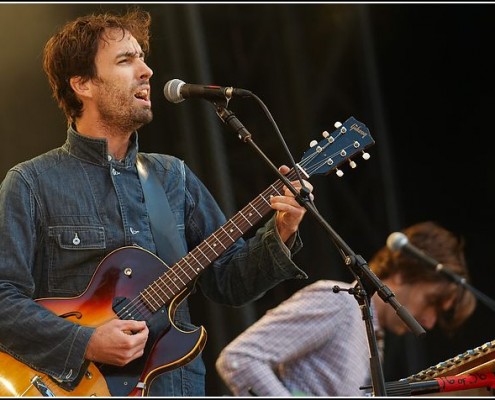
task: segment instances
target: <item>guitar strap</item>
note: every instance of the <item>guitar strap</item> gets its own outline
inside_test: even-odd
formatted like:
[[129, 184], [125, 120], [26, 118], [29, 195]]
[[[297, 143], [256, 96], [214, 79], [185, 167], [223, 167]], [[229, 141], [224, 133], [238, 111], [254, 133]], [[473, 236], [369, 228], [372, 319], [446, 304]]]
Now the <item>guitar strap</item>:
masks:
[[166, 193], [158, 178], [154, 167], [146, 157], [138, 153], [136, 164], [144, 195], [146, 206], [150, 220], [152, 233], [157, 249], [158, 256], [168, 265], [172, 265], [187, 253], [176, 227], [176, 222], [169, 205]]

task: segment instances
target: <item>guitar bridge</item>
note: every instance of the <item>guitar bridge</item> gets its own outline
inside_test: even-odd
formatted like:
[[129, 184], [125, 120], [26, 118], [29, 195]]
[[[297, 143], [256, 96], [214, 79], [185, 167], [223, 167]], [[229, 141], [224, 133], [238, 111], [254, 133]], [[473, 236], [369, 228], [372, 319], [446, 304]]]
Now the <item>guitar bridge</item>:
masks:
[[55, 397], [55, 395], [46, 385], [40, 376], [36, 376], [30, 381], [33, 385], [43, 397]]

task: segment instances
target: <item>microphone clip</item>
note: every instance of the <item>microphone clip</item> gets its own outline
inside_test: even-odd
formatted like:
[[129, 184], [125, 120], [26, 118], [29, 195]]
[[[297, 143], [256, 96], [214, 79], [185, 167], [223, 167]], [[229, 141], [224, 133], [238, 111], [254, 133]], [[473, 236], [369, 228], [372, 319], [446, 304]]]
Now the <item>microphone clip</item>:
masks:
[[[231, 127], [241, 140], [245, 142], [249, 141], [251, 138], [251, 133], [249, 132], [235, 115], [234, 113], [226, 108], [226, 106], [214, 104], [216, 108], [216, 113], [225, 124]], [[228, 102], [228, 99], [225, 100]]]
[[358, 285], [353, 286], [355, 287], [347, 288], [343, 288], [337, 285], [332, 286], [332, 291], [335, 293], [343, 292], [347, 292], [351, 295], [358, 296], [356, 297], [365, 295], [365, 291]]

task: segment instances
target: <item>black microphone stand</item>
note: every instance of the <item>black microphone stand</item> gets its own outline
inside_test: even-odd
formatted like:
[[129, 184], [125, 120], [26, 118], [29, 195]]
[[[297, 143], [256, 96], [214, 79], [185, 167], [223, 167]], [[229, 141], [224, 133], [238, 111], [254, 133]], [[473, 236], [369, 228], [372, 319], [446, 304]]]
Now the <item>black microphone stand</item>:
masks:
[[254, 142], [251, 134], [238, 119], [233, 112], [226, 108], [227, 101], [224, 105], [214, 103], [218, 117], [235, 132], [242, 141], [249, 144], [256, 152], [272, 169], [294, 195], [299, 204], [303, 206], [319, 223], [328, 233], [343, 255], [345, 263], [356, 277], [358, 282], [354, 291], [362, 311], [369, 342], [371, 374], [374, 396], [386, 396], [386, 388], [378, 350], [377, 342], [372, 320], [372, 312], [370, 306], [370, 299], [376, 291], [383, 301], [390, 304], [396, 311], [398, 315], [416, 336], [424, 335], [425, 331], [409, 312], [395, 299], [394, 294], [387, 286], [382, 283], [370, 269], [362, 256], [355, 254], [352, 250], [317, 211], [310, 200], [310, 192], [303, 187], [299, 193], [289, 181]]
[[462, 287], [472, 292], [475, 297], [493, 311], [495, 311], [495, 301], [478, 289], [471, 285], [467, 282], [466, 278], [460, 276], [454, 272], [447, 268], [442, 264], [438, 264], [436, 267], [437, 272], [441, 273], [448, 277], [452, 281]]

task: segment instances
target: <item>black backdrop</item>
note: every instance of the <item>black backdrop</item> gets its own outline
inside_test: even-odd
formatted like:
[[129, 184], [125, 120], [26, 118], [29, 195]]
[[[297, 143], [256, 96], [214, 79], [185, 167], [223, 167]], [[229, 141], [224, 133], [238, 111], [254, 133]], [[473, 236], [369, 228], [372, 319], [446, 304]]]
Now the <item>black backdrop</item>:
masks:
[[[268, 166], [218, 119], [209, 103], [192, 99], [176, 105], [167, 102], [162, 95], [163, 84], [174, 77], [189, 83], [207, 83], [247, 88], [262, 98], [274, 117], [296, 162], [321, 131], [332, 129], [333, 123], [353, 116], [367, 125], [376, 142], [369, 161], [356, 160], [358, 169], [345, 168], [342, 179], [332, 175], [312, 177], [318, 209], [325, 218], [353, 250], [368, 260], [392, 232], [415, 222], [434, 219], [464, 237], [474, 287], [495, 298], [491, 274], [494, 263], [490, 248], [494, 243], [493, 178], [492, 157], [493, 59], [492, 54], [494, 5], [488, 4], [241, 4], [178, 4], [142, 3], [153, 15], [151, 51], [148, 62], [155, 74], [152, 80], [154, 121], [140, 131], [141, 150], [173, 153], [186, 161], [214, 193], [228, 216], [240, 209], [274, 181], [275, 176]], [[123, 9], [129, 5], [109, 4], [0, 4], [0, 29], [3, 39], [0, 77], [2, 89], [0, 131], [2, 142], [0, 164], [2, 177], [11, 165], [61, 144], [65, 139], [65, 120], [50, 96], [48, 85], [41, 69], [41, 50], [46, 40], [64, 21], [87, 12]], [[209, 303], [199, 292], [190, 296], [194, 322], [205, 325], [210, 337], [203, 356], [208, 368], [207, 395], [229, 394], [215, 373], [213, 362], [221, 348], [266, 311], [306, 284], [325, 278], [349, 280], [353, 279], [325, 231], [309, 215], [300, 228], [305, 245], [295, 261], [309, 273], [309, 281], [286, 281], [252, 304], [237, 310]], [[449, 337], [434, 330], [422, 341], [410, 335], [399, 338], [389, 335], [384, 368], [387, 380], [401, 378], [494, 339], [493, 312], [482, 304], [461, 331]], [[229, 106], [253, 135], [253, 139], [276, 165], [290, 162], [280, 142], [259, 106], [250, 100], [234, 99]]]

